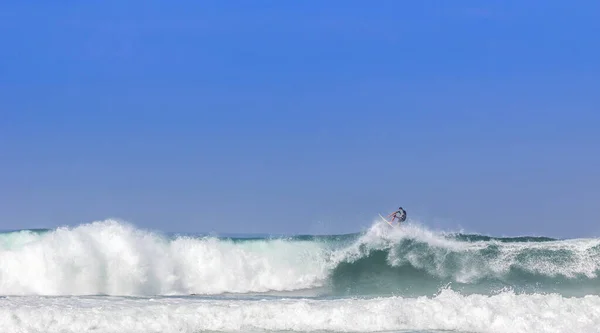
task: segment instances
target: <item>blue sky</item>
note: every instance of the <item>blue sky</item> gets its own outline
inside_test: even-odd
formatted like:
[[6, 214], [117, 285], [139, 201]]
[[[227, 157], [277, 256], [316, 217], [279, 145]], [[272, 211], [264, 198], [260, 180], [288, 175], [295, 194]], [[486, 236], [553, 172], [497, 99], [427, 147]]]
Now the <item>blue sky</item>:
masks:
[[410, 217], [432, 229], [459, 230], [497, 235], [543, 235], [561, 237], [600, 236], [597, 207], [600, 200], [600, 41], [599, 2], [517, 1], [377, 1], [267, 1], [237, 2], [211, 1], [149, 2], [136, 0], [56, 3], [4, 1], [0, 11], [0, 230], [71, 225], [116, 217], [141, 227], [179, 232], [302, 233], [342, 233], [363, 230], [378, 216], [403, 205]]

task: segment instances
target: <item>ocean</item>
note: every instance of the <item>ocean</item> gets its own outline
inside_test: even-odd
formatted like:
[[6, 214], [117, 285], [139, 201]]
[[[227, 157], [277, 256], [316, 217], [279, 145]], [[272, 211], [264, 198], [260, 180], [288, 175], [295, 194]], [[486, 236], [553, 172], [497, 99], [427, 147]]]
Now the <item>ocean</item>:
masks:
[[557, 332], [600, 332], [600, 239], [555, 239], [544, 237], [520, 237], [506, 238], [434, 231], [416, 223], [407, 223], [398, 229], [377, 221], [364, 231], [346, 235], [248, 236], [169, 234], [145, 230], [120, 221], [109, 220], [49, 230], [19, 230], [0, 233], [0, 333], [36, 332], [52, 333], [83, 332], [149, 333], [186, 332]]

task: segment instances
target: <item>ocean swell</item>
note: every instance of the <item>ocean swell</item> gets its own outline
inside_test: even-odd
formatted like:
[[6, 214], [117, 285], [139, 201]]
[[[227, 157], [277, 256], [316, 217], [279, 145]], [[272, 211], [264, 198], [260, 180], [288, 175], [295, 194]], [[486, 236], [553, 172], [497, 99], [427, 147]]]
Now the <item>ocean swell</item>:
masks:
[[313, 290], [313, 296], [342, 295], [399, 295], [408, 296], [433, 295], [446, 285], [464, 293], [492, 294], [508, 289], [521, 293], [555, 292], [564, 295], [597, 294], [600, 286], [600, 239], [559, 240], [536, 237], [500, 238], [477, 235], [449, 234], [432, 231], [417, 225], [407, 224], [400, 228], [390, 228], [387, 224], [375, 223], [366, 231], [352, 235], [237, 238], [206, 236], [171, 236], [138, 229], [126, 223], [109, 220], [74, 227], [43, 231], [21, 231], [0, 234], [0, 295], [210, 295], [232, 293], [269, 293]]

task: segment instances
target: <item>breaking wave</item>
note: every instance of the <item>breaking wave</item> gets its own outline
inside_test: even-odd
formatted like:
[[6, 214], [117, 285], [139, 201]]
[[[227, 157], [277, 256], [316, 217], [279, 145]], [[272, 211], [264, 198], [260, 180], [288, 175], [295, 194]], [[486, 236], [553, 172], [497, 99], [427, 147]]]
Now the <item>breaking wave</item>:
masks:
[[492, 294], [509, 289], [517, 293], [539, 293], [552, 292], [567, 295], [596, 294], [600, 286], [600, 239], [581, 239], [561, 240], [539, 237], [497, 238], [486, 236], [434, 232], [420, 226], [409, 224], [393, 229], [385, 224], [375, 223], [365, 232], [346, 235], [242, 238], [203, 236], [169, 235], [138, 229], [128, 224], [112, 220], [108, 220], [73, 227], [50, 230], [25, 230], [0, 234], [0, 295], [209, 295], [235, 293], [309, 292], [316, 296], [339, 295], [399, 295], [406, 296], [433, 295], [445, 286], [464, 293]]

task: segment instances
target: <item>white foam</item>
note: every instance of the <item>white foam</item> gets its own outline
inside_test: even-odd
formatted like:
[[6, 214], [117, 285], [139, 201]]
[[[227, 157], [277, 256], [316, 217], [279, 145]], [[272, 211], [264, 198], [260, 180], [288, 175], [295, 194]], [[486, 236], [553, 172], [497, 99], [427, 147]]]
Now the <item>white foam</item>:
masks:
[[[376, 250], [391, 249], [401, 241], [411, 239], [426, 243], [433, 247], [439, 247], [444, 249], [457, 251], [467, 249], [467, 244], [449, 239], [440, 234], [435, 233], [418, 225], [408, 222], [403, 223], [401, 228], [393, 227], [386, 223], [376, 219], [371, 226], [361, 235], [357, 241], [344, 249], [339, 250], [332, 254], [332, 260], [337, 263], [343, 261], [351, 261], [356, 260], [366, 255], [371, 251]], [[393, 264], [395, 259], [392, 255], [389, 262]]]
[[[512, 268], [517, 267], [525, 271], [552, 277], [561, 275], [571, 279], [581, 275], [590, 278], [597, 278], [600, 270], [600, 255], [592, 249], [600, 247], [600, 239], [576, 239], [541, 242], [515, 242], [485, 241], [467, 242], [455, 240], [446, 236], [441, 232], [435, 232], [415, 223], [403, 223], [401, 228], [391, 228], [385, 223], [377, 221], [373, 225], [358, 242], [348, 249], [348, 253], [339, 253], [338, 256], [346, 255], [350, 258], [357, 258], [364, 254], [365, 250], [359, 245], [365, 244], [369, 250], [378, 249], [392, 249], [388, 258], [389, 265], [398, 266], [408, 263], [412, 266], [426, 270], [430, 275], [446, 278], [450, 277], [457, 282], [471, 283], [484, 278], [505, 276]], [[425, 243], [429, 246], [429, 250], [424, 252], [419, 249], [405, 253], [399, 254], [394, 246], [404, 240], [410, 240]], [[493, 258], [482, 258], [479, 252], [490, 246], [498, 246], [499, 255]], [[460, 254], [460, 261], [448, 268], [446, 260], [450, 254]], [[567, 260], [551, 260], [548, 256], [552, 252], [570, 256]], [[530, 252], [537, 251], [540, 255], [523, 256], [526, 251]]]
[[136, 229], [126, 224], [111, 220], [78, 226], [74, 228], [64, 228], [32, 238], [31, 234], [25, 234], [27, 241], [12, 241], [12, 247], [0, 249], [0, 294], [11, 295], [68, 295], [97, 294], [122, 295], [215, 294], [227, 292], [252, 292], [293, 290], [322, 286], [330, 269], [327, 249], [317, 242], [295, 242], [281, 240], [255, 241], [238, 243], [212, 238], [201, 239], [180, 237], [174, 240], [166, 239], [157, 234]]
[[[185, 238], [167, 239], [158, 234], [137, 229], [127, 224], [109, 220], [79, 226], [74, 228], [62, 228], [43, 234], [28, 232], [5, 234], [0, 237], [0, 295], [82, 295], [86, 294], [131, 295], [157, 295], [243, 293], [299, 290], [326, 286], [331, 271], [342, 261], [352, 261], [366, 256], [370, 251], [380, 249], [390, 250], [388, 260], [390, 266], [408, 264], [426, 271], [431, 275], [468, 283], [489, 277], [502, 277], [515, 267], [531, 272], [548, 276], [563, 275], [571, 278], [581, 274], [594, 279], [600, 267], [599, 239], [585, 239], [549, 242], [503, 243], [495, 241], [465, 242], [452, 239], [413, 223], [404, 223], [401, 228], [391, 228], [386, 223], [376, 222], [354, 242], [342, 248], [333, 248], [326, 244], [314, 241], [264, 240], [237, 242], [207, 238]], [[571, 259], [564, 261], [522, 257], [525, 250], [554, 251], [568, 251]], [[485, 259], [479, 252], [489, 246], [497, 246], [499, 254]], [[425, 245], [407, 249], [397, 245], [407, 240]], [[449, 264], [447, 259], [454, 255], [459, 261]]]
[[444, 330], [493, 333], [542, 332], [546, 333], [559, 332], [597, 333], [600, 326], [600, 297], [565, 298], [558, 295], [517, 295], [507, 292], [492, 296], [473, 295], [463, 296], [451, 290], [445, 290], [433, 298], [400, 298], [316, 300], [304, 299], [254, 300], [205, 300], [185, 298], [129, 299], [111, 297], [97, 298], [71, 297], [67, 298], [13, 297], [0, 299], [0, 332], [42, 332], [47, 333], [90, 332], [167, 333], [171, 332], [186, 333], [205, 331], [243, 332], [248, 331], [304, 331], [367, 332], [409, 330]]

